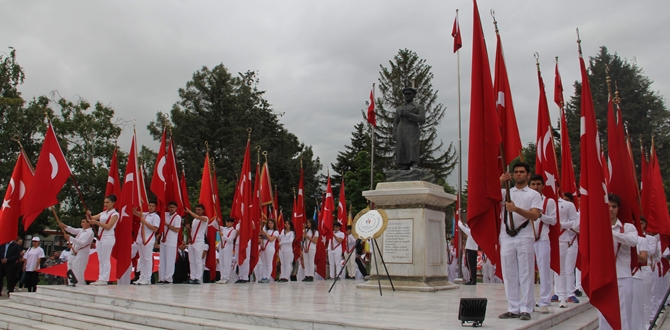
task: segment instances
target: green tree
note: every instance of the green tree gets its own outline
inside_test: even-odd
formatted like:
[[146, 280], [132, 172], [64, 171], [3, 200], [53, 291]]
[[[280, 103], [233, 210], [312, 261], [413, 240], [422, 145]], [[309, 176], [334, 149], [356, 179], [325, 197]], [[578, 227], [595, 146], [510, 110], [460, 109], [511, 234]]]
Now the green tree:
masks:
[[[596, 56], [589, 58], [588, 72], [601, 140], [605, 151], [607, 144], [607, 105], [608, 95], [606, 82], [607, 68], [612, 81], [618, 88], [623, 119], [636, 147], [638, 137], [641, 137], [648, 151], [651, 143], [651, 136], [655, 137], [657, 151], [662, 172], [665, 177], [666, 194], [670, 194], [670, 176], [666, 175], [670, 172], [670, 113], [666, 107], [664, 99], [659, 93], [651, 89], [652, 81], [644, 73], [643, 69], [637, 65], [635, 60], [630, 61], [620, 57], [617, 53], [611, 54], [606, 47], [602, 46]], [[579, 132], [580, 126], [581, 82], [574, 82], [575, 94], [566, 105], [568, 125], [576, 176], [579, 177], [580, 151], [579, 152], [580, 136]], [[634, 159], [639, 172], [640, 152], [633, 152]]]
[[[246, 128], [251, 128], [252, 164], [256, 164], [259, 159], [262, 166], [264, 160], [263, 156], [257, 157], [255, 146], [259, 146], [261, 151], [266, 151], [273, 185], [278, 187], [280, 205], [289, 214], [292, 207], [293, 195], [292, 188], [298, 186], [300, 162], [304, 165], [306, 193], [314, 196], [320, 184], [317, 178], [321, 165], [318, 157], [314, 157], [311, 147], [300, 142], [296, 136], [287, 130], [279, 120], [282, 115], [273, 111], [269, 102], [264, 99], [264, 91], [258, 90], [258, 77], [255, 72], [249, 71], [235, 75], [231, 74], [225, 66], [221, 64], [211, 69], [205, 67], [195, 72], [184, 88], [179, 89], [180, 101], [173, 105], [169, 122], [174, 140], [177, 159], [184, 161], [191, 200], [197, 200], [198, 183], [201, 177], [207, 143], [217, 171], [223, 215], [229, 214], [236, 182], [242, 166], [244, 152], [249, 134]], [[164, 114], [159, 112], [156, 119], [148, 127], [153, 137], [158, 140], [166, 123]], [[307, 205], [314, 205], [312, 198], [306, 198]]]
[[[368, 151], [362, 150], [352, 159], [352, 168], [344, 173], [345, 185], [345, 189], [347, 201], [347, 207], [351, 206], [353, 215], [357, 214], [361, 210], [368, 206], [368, 201], [362, 194], [363, 191], [370, 190], [370, 155]], [[375, 185], [378, 183], [383, 181], [384, 177], [382, 171], [375, 171], [374, 180]], [[338, 192], [341, 187], [337, 186]], [[338, 185], [341, 183], [338, 180]]]
[[407, 82], [414, 82], [417, 90], [415, 101], [426, 109], [426, 122], [421, 127], [420, 150], [420, 166], [431, 170], [438, 181], [443, 180], [452, 172], [456, 164], [455, 150], [451, 142], [443, 153], [444, 142], [437, 140], [437, 128], [446, 111], [446, 107], [442, 104], [437, 102], [437, 91], [433, 89], [432, 83], [433, 75], [431, 71], [432, 67], [426, 64], [426, 60], [421, 58], [413, 51], [406, 49], [400, 49], [387, 68], [380, 64], [379, 93], [376, 101], [377, 111], [377, 127], [375, 139], [380, 141], [379, 151], [381, 155], [379, 161], [383, 168], [388, 169], [393, 167], [395, 148], [395, 142], [393, 136], [393, 119], [395, 115], [395, 109], [404, 103], [402, 90]]

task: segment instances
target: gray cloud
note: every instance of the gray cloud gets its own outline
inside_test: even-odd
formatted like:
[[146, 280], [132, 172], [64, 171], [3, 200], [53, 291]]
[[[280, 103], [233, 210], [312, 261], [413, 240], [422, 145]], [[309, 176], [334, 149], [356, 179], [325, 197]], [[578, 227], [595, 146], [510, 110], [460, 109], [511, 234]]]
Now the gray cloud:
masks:
[[[18, 49], [19, 61], [26, 71], [27, 81], [20, 89], [28, 99], [55, 90], [68, 99], [77, 96], [111, 105], [119, 117], [138, 120], [139, 143], [157, 148], [144, 128], [158, 111], [168, 111], [178, 99], [177, 92], [202, 65], [212, 67], [222, 62], [233, 72], [256, 70], [260, 73], [260, 88], [267, 91], [266, 97], [276, 111], [285, 114], [281, 121], [304, 142], [310, 144], [326, 166], [333, 162], [337, 154], [349, 140], [353, 125], [358, 122], [372, 83], [378, 78], [379, 64], [386, 65], [401, 47], [414, 50], [433, 67], [435, 89], [439, 90], [439, 101], [447, 107], [447, 113], [438, 132], [444, 143], [457, 142], [457, 63], [450, 34], [456, 8], [460, 8], [460, 17], [464, 46], [461, 52], [461, 69], [464, 160], [467, 156], [472, 25], [472, 1], [408, 1], [255, 1], [233, 2], [209, 1], [26, 1], [5, 3], [0, 16], [0, 38], [3, 47], [12, 46]], [[534, 141], [537, 116], [538, 87], [533, 52], [539, 53], [547, 91], [552, 92], [554, 57], [558, 55], [567, 98], [572, 94], [571, 85], [579, 76], [575, 28], [579, 26], [585, 55], [594, 55], [602, 44], [626, 58], [635, 60], [655, 82], [652, 88], [663, 93], [670, 87], [669, 66], [664, 55], [670, 52], [664, 25], [670, 4], [663, 1], [549, 0], [545, 1], [513, 0], [501, 2], [481, 0], [479, 4], [492, 68], [495, 51], [495, 36], [489, 10], [494, 7], [501, 32], [523, 144]], [[130, 138], [129, 128], [120, 141], [122, 148], [127, 148]], [[550, 104], [553, 118], [558, 117], [558, 109]], [[456, 184], [455, 173], [449, 181]]]

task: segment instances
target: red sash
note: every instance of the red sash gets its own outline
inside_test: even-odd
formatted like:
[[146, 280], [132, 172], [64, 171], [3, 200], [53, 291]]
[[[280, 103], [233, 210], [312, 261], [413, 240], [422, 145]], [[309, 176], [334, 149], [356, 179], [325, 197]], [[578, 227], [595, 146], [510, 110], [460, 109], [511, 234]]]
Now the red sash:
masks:
[[[261, 251], [265, 251], [265, 250], [270, 242], [270, 240], [268, 239], [264, 240], [266, 241], [264, 245], [261, 247]], [[273, 233], [277, 231], [273, 229], [270, 235], [271, 236], [273, 235], [271, 234], [275, 234]]]
[[[167, 232], [163, 235], [163, 237], [161, 241], [163, 243], [165, 243], [167, 239], [167, 235], [168, 235], [170, 230], [169, 227], [168, 228]], [[169, 226], [172, 226], [173, 222], [177, 215], [177, 213], [175, 213], [175, 214], [171, 216], [170, 221], [168, 225]]]
[[[339, 247], [342, 243], [343, 242], [339, 242], [336, 246], [333, 246], [333, 242], [336, 240], [335, 236], [336, 238], [335, 234], [333, 234], [333, 238], [332, 238], [330, 243], [331, 249], [332, 251], [336, 251], [334, 250]], [[344, 239], [343, 240], [344, 242]]]
[[[110, 218], [116, 213], [118, 218], [120, 216], [113, 208], [110, 212], [109, 210], [109, 217], [108, 217], [106, 222], [104, 223], [106, 224], [108, 223]], [[99, 227], [102, 229], [99, 234], [99, 236], [97, 236], [97, 240], [100, 241], [102, 238], [103, 234], [105, 230], [103, 227]], [[106, 210], [105, 212], [107, 212]], [[118, 219], [117, 220], [118, 222]]]
[[[223, 243], [221, 247], [221, 249], [222, 251], [225, 247], [227, 243], [227, 241], [223, 241]], [[232, 233], [233, 229], [231, 229], [227, 235], [226, 236], [226, 237], [230, 237], [230, 236]]]
[[[544, 225], [544, 224], [540, 219], [540, 223], [539, 230], [537, 236], [536, 238], [535, 236], [535, 241], [538, 241], [541, 237], [542, 230]], [[543, 215], [545, 211], [546, 213], [546, 209], [549, 198], [545, 197], [543, 205]]]
[[[143, 245], [146, 246], [150, 240], [154, 237], [155, 232], [152, 231], [151, 235], [145, 241], [145, 224], [142, 224], [141, 229], [142, 235]], [[145, 220], [146, 222], [146, 218], [145, 216]]]
[[[199, 231], [201, 225], [203, 221], [202, 221], [198, 219], [199, 222], [197, 227], [194, 233], [192, 231], [189, 239], [189, 244], [193, 244], [195, 242], [195, 238], [196, 238]], [[195, 235], [192, 234], [196, 233], [195, 234]]]
[[311, 235], [308, 240], [310, 242], [305, 246], [304, 251], [304, 252], [308, 253], [311, 246], [313, 237], [314, 239], [315, 231], [313, 230], [309, 230], [311, 231]]

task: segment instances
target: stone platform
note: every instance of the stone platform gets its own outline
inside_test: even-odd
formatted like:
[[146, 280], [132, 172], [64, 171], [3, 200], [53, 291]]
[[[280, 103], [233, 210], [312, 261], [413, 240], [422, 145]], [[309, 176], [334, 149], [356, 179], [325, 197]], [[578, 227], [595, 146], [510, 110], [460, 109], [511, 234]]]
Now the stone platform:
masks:
[[331, 293], [327, 292], [333, 281], [319, 281], [312, 283], [228, 284], [125, 286], [83, 286], [74, 288], [62, 286], [39, 286], [37, 293], [14, 293], [9, 300], [0, 300], [0, 329], [206, 329], [462, 329], [457, 316], [459, 299], [463, 297], [488, 297], [487, 315], [482, 328], [495, 329], [594, 329], [597, 325], [597, 315], [586, 298], [566, 309], [560, 309], [554, 304], [549, 314], [532, 313], [532, 321], [500, 320], [497, 315], [507, 310], [503, 284], [480, 284], [476, 286], [461, 286], [457, 289], [427, 293], [384, 290], [381, 297], [378, 290], [361, 290], [355, 288], [361, 281], [344, 280], [337, 283]]

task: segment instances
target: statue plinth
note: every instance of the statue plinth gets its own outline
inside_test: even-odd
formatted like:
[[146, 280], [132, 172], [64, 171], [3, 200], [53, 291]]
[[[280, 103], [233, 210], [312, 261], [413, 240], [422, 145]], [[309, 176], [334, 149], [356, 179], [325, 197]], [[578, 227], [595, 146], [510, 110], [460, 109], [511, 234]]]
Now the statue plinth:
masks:
[[[456, 196], [444, 192], [444, 188], [438, 185], [422, 181], [407, 181], [403, 182], [389, 182], [379, 183], [374, 191], [363, 191], [363, 196], [375, 204], [375, 208], [385, 210], [388, 217], [388, 225], [382, 236], [376, 239], [396, 290], [432, 292], [440, 290], [454, 289], [459, 286], [448, 282], [447, 269], [447, 252], [445, 222], [445, 207], [456, 201]], [[377, 258], [377, 265], [384, 288], [391, 288], [385, 274], [381, 259]], [[373, 279], [356, 287], [362, 288], [378, 289], [376, 274]], [[374, 263], [370, 273], [376, 273]]]

